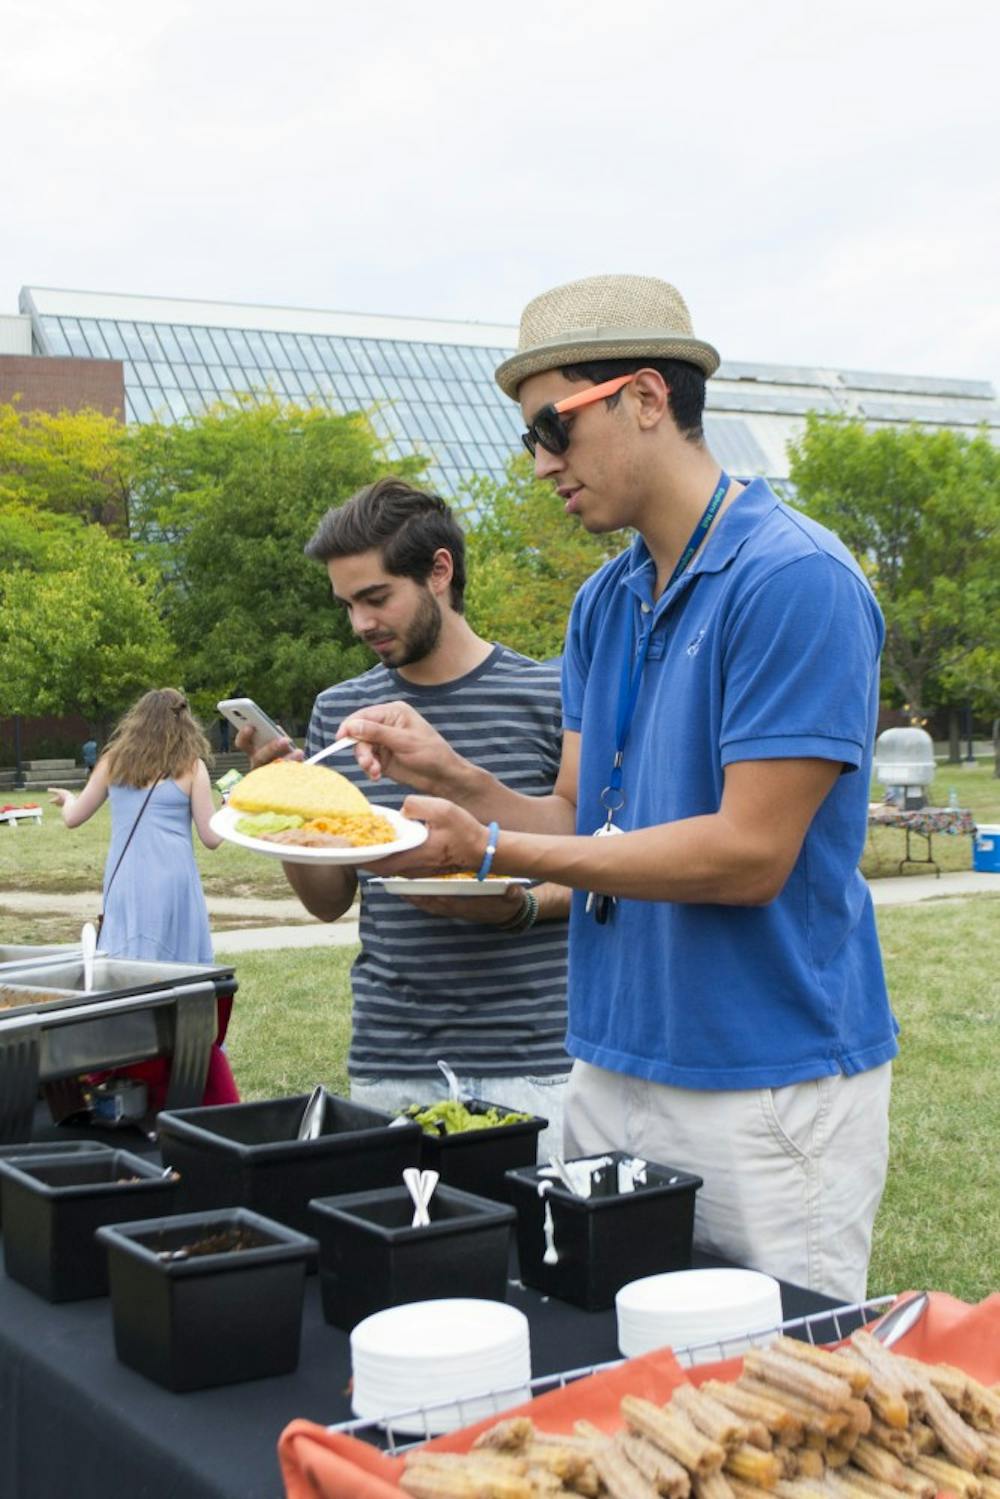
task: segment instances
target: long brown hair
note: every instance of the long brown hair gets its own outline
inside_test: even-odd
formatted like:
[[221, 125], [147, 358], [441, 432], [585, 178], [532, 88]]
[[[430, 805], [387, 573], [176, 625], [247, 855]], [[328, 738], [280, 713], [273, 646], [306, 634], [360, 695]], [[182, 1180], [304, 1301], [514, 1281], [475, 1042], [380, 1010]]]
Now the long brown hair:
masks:
[[191, 713], [186, 698], [176, 688], [150, 690], [123, 716], [110, 739], [106, 753], [109, 781], [114, 784], [147, 787], [162, 778], [176, 779], [190, 771], [199, 759], [211, 762], [211, 750], [205, 734]]

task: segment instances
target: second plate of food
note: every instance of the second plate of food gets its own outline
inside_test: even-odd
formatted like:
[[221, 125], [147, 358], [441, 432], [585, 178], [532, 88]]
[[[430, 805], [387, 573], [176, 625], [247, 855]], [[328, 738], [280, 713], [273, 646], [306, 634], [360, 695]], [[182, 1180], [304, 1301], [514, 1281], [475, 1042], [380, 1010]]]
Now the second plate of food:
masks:
[[398, 895], [479, 897], [503, 894], [511, 886], [525, 887], [533, 883], [532, 879], [521, 877], [489, 877], [481, 881], [474, 876], [406, 878], [401, 876], [389, 877], [372, 876], [367, 884], [381, 886], [386, 892]]

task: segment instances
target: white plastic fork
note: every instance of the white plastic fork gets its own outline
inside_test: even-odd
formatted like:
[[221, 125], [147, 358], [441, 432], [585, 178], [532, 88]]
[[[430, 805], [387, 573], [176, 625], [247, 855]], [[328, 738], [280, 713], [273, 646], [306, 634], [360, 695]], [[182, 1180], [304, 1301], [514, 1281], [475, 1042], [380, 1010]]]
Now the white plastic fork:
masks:
[[348, 736], [335, 741], [304, 761], [304, 764], [315, 764], [343, 749], [349, 748], [357, 743], [356, 739]]

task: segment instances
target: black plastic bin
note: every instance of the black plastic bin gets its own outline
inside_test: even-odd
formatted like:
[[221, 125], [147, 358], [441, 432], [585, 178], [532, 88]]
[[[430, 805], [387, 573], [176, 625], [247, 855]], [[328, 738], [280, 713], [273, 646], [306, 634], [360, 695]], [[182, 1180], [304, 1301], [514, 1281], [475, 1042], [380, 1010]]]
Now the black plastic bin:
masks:
[[430, 1225], [413, 1228], [413, 1201], [403, 1187], [316, 1200], [310, 1204], [312, 1228], [320, 1244], [319, 1270], [325, 1320], [348, 1331], [370, 1313], [409, 1302], [450, 1297], [505, 1300], [511, 1235], [516, 1215], [513, 1207], [444, 1186], [438, 1188], [429, 1204]]
[[[674, 1167], [646, 1162], [646, 1180], [627, 1193], [617, 1191], [618, 1163], [634, 1159], [623, 1152], [607, 1152], [612, 1165], [602, 1173], [603, 1185], [590, 1198], [579, 1197], [540, 1173], [541, 1168], [510, 1171], [507, 1178], [517, 1213], [517, 1241], [521, 1279], [525, 1285], [592, 1311], [609, 1308], [622, 1285], [643, 1276], [690, 1267], [696, 1192], [703, 1184], [702, 1178]], [[550, 1203], [556, 1264], [545, 1264], [545, 1204]], [[543, 1198], [539, 1193], [539, 1183], [550, 1183]]]
[[[85, 1154], [108, 1153], [113, 1147], [101, 1141], [70, 1140], [14, 1144], [0, 1146], [0, 1163], [7, 1161], [16, 1164], [23, 1161], [28, 1164], [43, 1158], [64, 1158]], [[0, 1227], [2, 1227], [2, 1190], [0, 1190]]]
[[[537, 1160], [538, 1138], [549, 1122], [543, 1118], [533, 1115], [526, 1121], [451, 1134], [431, 1135], [423, 1132], [421, 1144], [421, 1166], [439, 1171], [441, 1183], [468, 1192], [504, 1202], [511, 1201], [505, 1174], [514, 1167], [531, 1167]], [[470, 1113], [481, 1114], [494, 1107], [503, 1113], [514, 1112], [506, 1105], [479, 1099], [462, 1099]]]
[[5, 1213], [4, 1253], [6, 1273], [52, 1303], [106, 1295], [108, 1287], [107, 1266], [104, 1249], [95, 1239], [95, 1230], [104, 1225], [169, 1213], [176, 1199], [177, 1180], [167, 1179], [155, 1164], [120, 1150], [53, 1155], [0, 1163], [0, 1181]]
[[240, 1205], [307, 1233], [311, 1230], [307, 1204], [313, 1198], [398, 1184], [404, 1168], [419, 1163], [420, 1129], [414, 1124], [392, 1126], [392, 1116], [328, 1094], [320, 1133], [315, 1139], [296, 1139], [309, 1094], [273, 1100], [159, 1113], [158, 1136], [162, 1159], [181, 1173], [180, 1209], [185, 1212]]
[[[306, 1259], [315, 1253], [315, 1241], [281, 1224], [239, 1208], [121, 1224], [98, 1231], [108, 1259], [115, 1346], [119, 1360], [149, 1379], [174, 1391], [181, 1392], [293, 1372], [299, 1359]], [[224, 1241], [235, 1233], [244, 1240], [243, 1246], [173, 1258], [178, 1251], [216, 1237]]]

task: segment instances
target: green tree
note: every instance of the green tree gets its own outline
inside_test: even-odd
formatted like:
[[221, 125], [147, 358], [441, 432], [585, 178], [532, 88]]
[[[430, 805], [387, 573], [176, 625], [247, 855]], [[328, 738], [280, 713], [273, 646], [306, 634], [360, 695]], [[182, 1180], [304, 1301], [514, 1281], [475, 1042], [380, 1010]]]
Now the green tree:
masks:
[[797, 490], [796, 505], [837, 533], [867, 571], [886, 619], [883, 681], [918, 718], [969, 695], [979, 697], [984, 710], [1000, 673], [1000, 453], [983, 434], [969, 436], [915, 427], [867, 430], [862, 421], [809, 415], [803, 437], [792, 449], [791, 478]]
[[126, 431], [118, 420], [91, 408], [53, 414], [42, 411], [22, 412], [17, 404], [0, 404], [0, 505], [15, 501], [37, 510], [70, 516], [102, 526], [122, 536], [127, 535], [129, 482]]
[[371, 656], [352, 636], [345, 615], [333, 607], [325, 570], [302, 553], [322, 513], [390, 470], [417, 479], [425, 460], [413, 458], [389, 461], [367, 417], [251, 399], [213, 407], [196, 421], [172, 426], [148, 424], [133, 430], [130, 439], [133, 477], [133, 532], [143, 556], [155, 564], [160, 580], [160, 605], [183, 664], [185, 686], [204, 715], [217, 698], [241, 691], [290, 728], [307, 716], [317, 690], [371, 665]]
[[468, 482], [460, 491], [457, 502], [467, 527], [469, 563], [466, 609], [472, 628], [539, 660], [561, 653], [567, 620], [576, 591], [584, 580], [628, 542], [620, 533], [593, 537], [564, 512], [564, 505], [550, 483], [536, 480], [529, 457], [520, 455], [510, 460], [503, 483], [482, 477]]
[[109, 536], [101, 527], [77, 524], [72, 534], [60, 533], [50, 543], [44, 566], [15, 566], [0, 573], [0, 715], [28, 715], [77, 711], [93, 721], [106, 721], [146, 689], [168, 682], [173, 666], [173, 650], [148, 585], [138, 571], [126, 545]]

